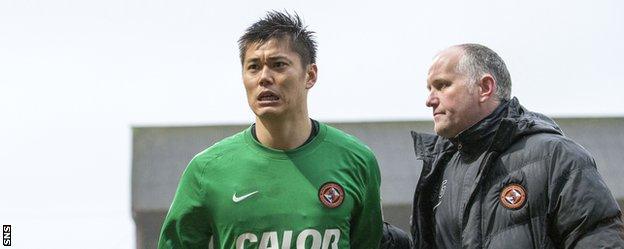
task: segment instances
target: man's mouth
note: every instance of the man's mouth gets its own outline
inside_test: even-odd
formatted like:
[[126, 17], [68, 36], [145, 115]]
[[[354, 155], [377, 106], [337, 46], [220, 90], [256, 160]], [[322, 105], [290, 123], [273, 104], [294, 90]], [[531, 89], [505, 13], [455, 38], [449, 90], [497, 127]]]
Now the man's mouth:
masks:
[[257, 100], [261, 102], [269, 102], [276, 101], [280, 99], [278, 95], [270, 91], [263, 91], [258, 95]]

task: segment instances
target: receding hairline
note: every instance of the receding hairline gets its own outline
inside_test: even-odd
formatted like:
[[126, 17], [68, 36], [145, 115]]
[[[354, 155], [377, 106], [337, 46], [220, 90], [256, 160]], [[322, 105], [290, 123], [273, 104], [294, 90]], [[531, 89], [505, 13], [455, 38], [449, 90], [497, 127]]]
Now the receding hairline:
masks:
[[[433, 62], [431, 66], [430, 67], [430, 71], [436, 63], [438, 63], [441, 59], [442, 58], [446, 58], [446, 60], [450, 60], [452, 57], [450, 56], [456, 56], [456, 58], [452, 58], [457, 60], [455, 66], [455, 72], [458, 73], [465, 74], [465, 72], [460, 72], [459, 67], [467, 51], [459, 45], [453, 45], [442, 50], [437, 53], [436, 54], [433, 58]], [[454, 55], [453, 52], [457, 52]]]
[[465, 43], [463, 44], [454, 45], [443, 50], [440, 54], [453, 50], [460, 50], [461, 56], [456, 68], [456, 72], [470, 77], [472, 83], [476, 83], [483, 74], [487, 74], [494, 78], [497, 87], [495, 95], [502, 100], [509, 100], [511, 96], [511, 87], [512, 83], [510, 74], [504, 61], [495, 51], [488, 47], [477, 43]]

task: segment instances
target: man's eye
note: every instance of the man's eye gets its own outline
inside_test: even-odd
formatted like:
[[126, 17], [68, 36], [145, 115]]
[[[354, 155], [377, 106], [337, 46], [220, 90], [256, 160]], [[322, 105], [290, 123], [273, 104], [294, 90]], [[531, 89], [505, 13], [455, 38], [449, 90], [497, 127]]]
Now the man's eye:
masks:
[[276, 68], [281, 68], [287, 65], [285, 64], [287, 63], [281, 62], [275, 62], [273, 66]]
[[256, 70], [260, 67], [256, 64], [251, 64], [249, 65], [248, 65], [247, 69], [250, 70]]

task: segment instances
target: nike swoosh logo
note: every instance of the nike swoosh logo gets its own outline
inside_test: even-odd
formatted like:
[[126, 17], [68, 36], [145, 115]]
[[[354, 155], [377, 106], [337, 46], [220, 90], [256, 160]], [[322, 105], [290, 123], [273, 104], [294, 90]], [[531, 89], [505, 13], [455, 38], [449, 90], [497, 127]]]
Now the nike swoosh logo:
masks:
[[232, 198], [232, 200], [236, 203], [237, 203], [255, 194], [259, 192], [260, 191], [255, 191], [253, 192], [252, 192], [248, 194], [238, 197], [237, 197], [235, 192]]

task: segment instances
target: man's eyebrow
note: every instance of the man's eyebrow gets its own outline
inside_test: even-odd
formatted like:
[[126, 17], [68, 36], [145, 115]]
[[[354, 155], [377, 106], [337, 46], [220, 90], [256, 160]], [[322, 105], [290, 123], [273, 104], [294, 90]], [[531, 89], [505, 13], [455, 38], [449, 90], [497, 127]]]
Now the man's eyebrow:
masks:
[[429, 91], [432, 87], [440, 86], [438, 85], [449, 84], [453, 82], [451, 81], [446, 79], [438, 78], [430, 82], [432, 83], [427, 82], [426, 87]]
[[440, 78], [436, 78], [438, 79], [434, 79], [431, 84], [427, 84], [430, 85], [447, 84], [452, 83], [452, 81], [446, 79]]
[[289, 63], [292, 62], [287, 56], [281, 55], [278, 54], [278, 55], [269, 56], [268, 59], [269, 60], [273, 61], [278, 60], [285, 60], [289, 62]]
[[[272, 55], [274, 56], [269, 56], [268, 59], [270, 61], [282, 60], [286, 60], [287, 62], [292, 63], [292, 59], [291, 61], [287, 56], [281, 55]], [[258, 57], [250, 57], [252, 58], [245, 59], [244, 63], [256, 63], [262, 60]]]
[[257, 57], [251, 57], [253, 58], [248, 58], [244, 60], [244, 62], [245, 64], [255, 62], [257, 62], [261, 60]]

